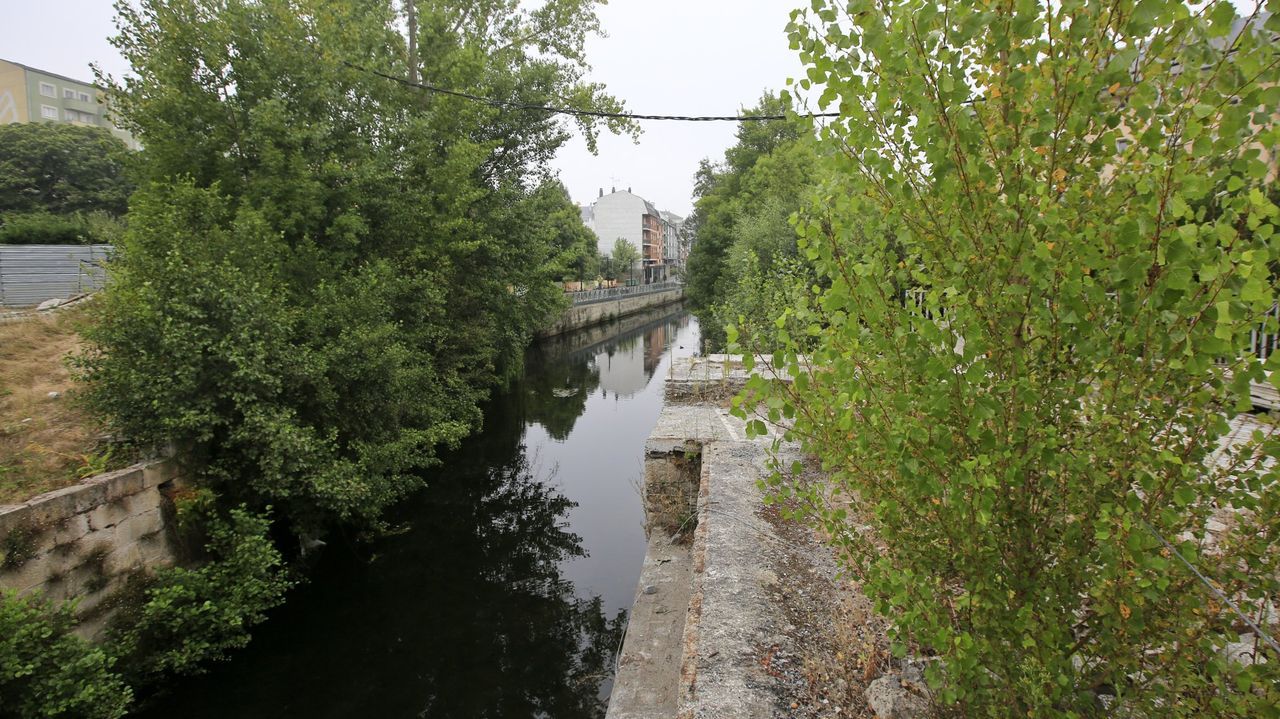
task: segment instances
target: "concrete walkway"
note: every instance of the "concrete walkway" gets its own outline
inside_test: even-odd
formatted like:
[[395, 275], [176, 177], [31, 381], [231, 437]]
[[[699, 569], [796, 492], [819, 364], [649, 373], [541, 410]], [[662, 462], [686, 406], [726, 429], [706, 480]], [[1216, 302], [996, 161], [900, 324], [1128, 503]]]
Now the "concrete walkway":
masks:
[[[667, 380], [667, 403], [646, 445], [645, 496], [650, 542], [607, 714], [608, 719], [690, 719], [736, 717], [751, 719], [792, 715], [793, 698], [811, 683], [801, 669], [814, 643], [811, 632], [816, 628], [829, 633], [837, 600], [837, 571], [828, 550], [813, 539], [809, 530], [780, 520], [765, 504], [760, 479], [768, 475], [772, 436], [747, 441], [744, 421], [729, 415], [726, 398], [740, 390], [747, 374], [728, 357], [716, 356], [678, 361]], [[779, 458], [788, 463], [800, 456], [794, 446], [783, 446]], [[673, 542], [669, 531], [680, 531], [681, 539]], [[864, 705], [843, 716], [859, 716]], [[799, 596], [802, 607], [786, 595]]]

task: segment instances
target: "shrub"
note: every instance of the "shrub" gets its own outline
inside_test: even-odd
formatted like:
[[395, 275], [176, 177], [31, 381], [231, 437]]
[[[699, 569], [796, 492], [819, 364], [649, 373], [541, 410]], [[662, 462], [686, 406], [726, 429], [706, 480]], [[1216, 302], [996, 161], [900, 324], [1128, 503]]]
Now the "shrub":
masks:
[[87, 226], [81, 218], [74, 216], [57, 215], [41, 212], [6, 215], [0, 225], [0, 244], [91, 244], [92, 240]]
[[208, 499], [198, 511], [205, 516], [202, 526], [209, 539], [206, 548], [211, 561], [194, 569], [180, 567], [161, 570], [146, 590], [142, 606], [124, 618], [114, 640], [130, 672], [147, 679], [166, 672], [189, 674], [203, 672], [203, 662], [226, 659], [229, 651], [249, 644], [251, 627], [265, 620], [267, 610], [281, 603], [290, 584], [282, 566], [282, 557], [268, 536], [269, 522], [266, 516], [253, 514], [242, 507], [231, 510], [226, 518], [218, 516]]
[[122, 141], [103, 128], [44, 122], [0, 124], [0, 213], [47, 212], [62, 215], [91, 211], [100, 211], [118, 216], [124, 213], [133, 185], [126, 177], [126, 168], [136, 157]]
[[[778, 317], [774, 362], [797, 377], [791, 386], [753, 379], [761, 419], [782, 420], [831, 475], [829, 485], [810, 489], [774, 476], [778, 494], [800, 496], [896, 628], [896, 652], [935, 655], [926, 676], [942, 701], [966, 717], [1101, 715], [1103, 693], [1135, 716], [1274, 716], [1280, 690], [1280, 657], [1246, 668], [1223, 657], [1243, 624], [1173, 554], [1174, 550], [1259, 619], [1279, 591], [1280, 491], [1268, 460], [1280, 455], [1280, 442], [1261, 432], [1217, 466], [1208, 460], [1234, 413], [1250, 409], [1249, 387], [1280, 367], [1280, 354], [1263, 363], [1240, 349], [1275, 301], [1278, 209], [1265, 195], [1275, 177], [1259, 148], [1277, 146], [1278, 87], [1258, 84], [1275, 65], [1273, 48], [1224, 2], [1195, 8], [1162, 0], [948, 5], [918, 0], [816, 2], [812, 14], [797, 15], [790, 36], [811, 68], [801, 86], [822, 85], [821, 104], [843, 114], [819, 133], [833, 146], [822, 200], [801, 219], [801, 247], [822, 279]], [[1209, 553], [1206, 521], [1215, 508], [1238, 509], [1237, 524]]]
[[0, 590], [0, 717], [31, 719], [38, 717], [83, 717], [87, 719], [107, 719], [124, 716], [132, 699], [132, 691], [112, 669], [114, 660], [104, 649], [92, 645], [70, 633], [74, 621], [69, 607], [56, 608], [38, 598], [22, 597], [8, 590]]
[[5, 215], [0, 221], [0, 244], [116, 244], [124, 232], [124, 221], [105, 212], [94, 211], [69, 215], [57, 215], [44, 212]]

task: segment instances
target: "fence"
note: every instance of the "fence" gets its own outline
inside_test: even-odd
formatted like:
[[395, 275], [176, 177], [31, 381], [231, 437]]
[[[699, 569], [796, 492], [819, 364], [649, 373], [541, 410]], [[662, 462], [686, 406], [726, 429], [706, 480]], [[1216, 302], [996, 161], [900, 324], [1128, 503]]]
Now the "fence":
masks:
[[683, 283], [677, 281], [667, 280], [667, 281], [645, 285], [626, 286], [577, 292], [571, 294], [573, 306], [618, 299], [625, 297], [679, 289], [683, 288]]
[[[1264, 361], [1274, 352], [1280, 349], [1280, 335], [1277, 335], [1274, 329], [1269, 331], [1265, 324], [1266, 317], [1250, 334], [1250, 341], [1247, 351], [1252, 351], [1259, 359]], [[1280, 325], [1280, 304], [1273, 306], [1266, 316], [1276, 320]]]
[[[1280, 327], [1280, 303], [1276, 303], [1269, 311], [1259, 318], [1256, 326], [1250, 331], [1248, 345], [1243, 348], [1244, 353], [1254, 353], [1260, 361], [1266, 361], [1270, 355], [1280, 350], [1280, 335], [1275, 328]], [[945, 308], [939, 308], [935, 311], [927, 307], [925, 301], [925, 289], [913, 288], [902, 291], [903, 305], [914, 304], [925, 318], [936, 319], [935, 314], [939, 317], [945, 317]], [[1273, 327], [1267, 328], [1267, 320], [1273, 320]]]
[[53, 298], [66, 298], [102, 287], [105, 281], [104, 263], [112, 249], [112, 245], [0, 245], [0, 306], [15, 307], [30, 307]]

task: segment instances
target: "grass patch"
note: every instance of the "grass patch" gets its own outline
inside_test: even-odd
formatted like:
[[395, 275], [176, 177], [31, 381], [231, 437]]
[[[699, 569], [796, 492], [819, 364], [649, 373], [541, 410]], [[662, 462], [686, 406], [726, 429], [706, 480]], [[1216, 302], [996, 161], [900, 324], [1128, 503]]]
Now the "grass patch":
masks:
[[38, 494], [72, 484], [82, 477], [116, 464], [110, 452], [98, 446], [103, 428], [75, 401], [78, 389], [66, 362], [68, 356], [79, 351], [81, 342], [77, 329], [84, 320], [82, 311], [71, 310], [49, 315], [41, 315], [24, 321], [0, 325], [0, 504], [19, 502]]

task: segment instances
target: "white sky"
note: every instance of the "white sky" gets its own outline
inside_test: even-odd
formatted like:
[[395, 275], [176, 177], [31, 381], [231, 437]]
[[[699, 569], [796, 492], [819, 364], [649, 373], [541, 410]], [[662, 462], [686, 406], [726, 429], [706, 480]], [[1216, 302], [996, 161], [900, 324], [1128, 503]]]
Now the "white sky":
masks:
[[[588, 46], [592, 80], [603, 83], [634, 112], [647, 114], [730, 115], [755, 104], [764, 89], [780, 89], [802, 71], [797, 56], [788, 49], [785, 31], [789, 11], [804, 0], [613, 0], [598, 11], [608, 37], [593, 39]], [[554, 164], [576, 202], [592, 202], [600, 188], [630, 188], [662, 209], [686, 215], [690, 212], [693, 175], [703, 156], [718, 160], [734, 139], [735, 123], [677, 123], [649, 121], [637, 145], [627, 138], [602, 136], [598, 156], [592, 156], [578, 137], [562, 150]], [[0, 0], [0, 29], [5, 29], [0, 57], [83, 80], [93, 80], [88, 64], [96, 61], [111, 74], [122, 75], [129, 69], [106, 39], [114, 31], [112, 3], [108, 0]]]

